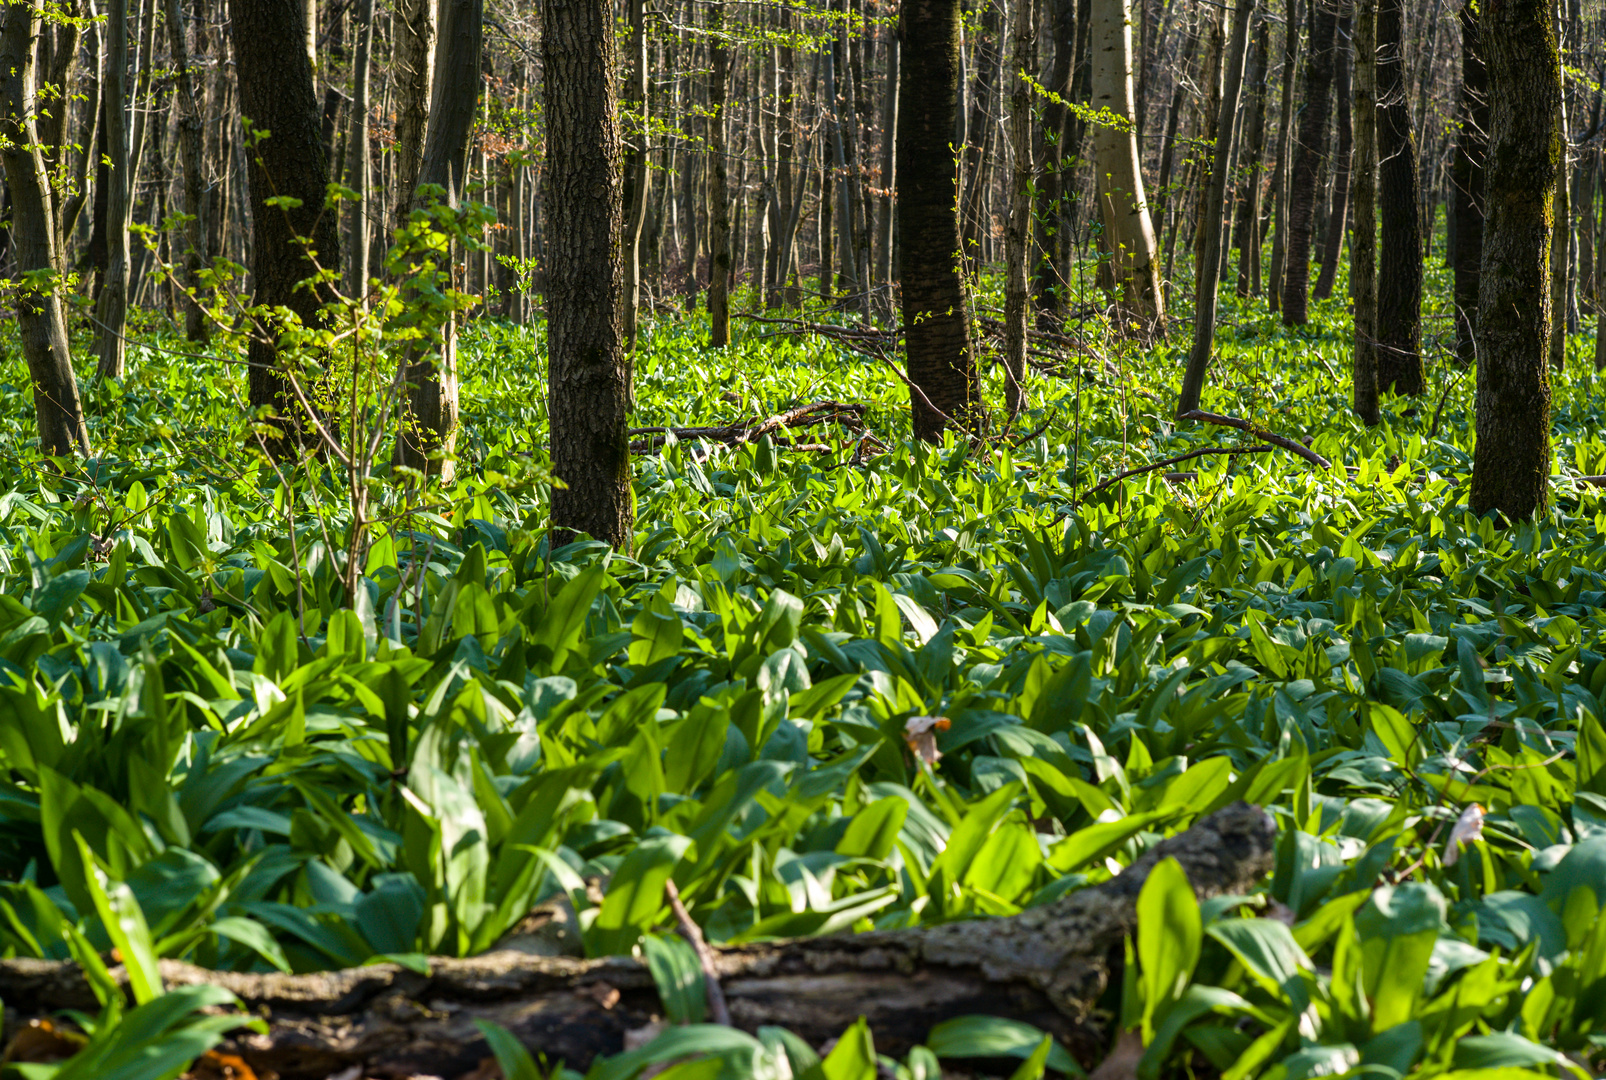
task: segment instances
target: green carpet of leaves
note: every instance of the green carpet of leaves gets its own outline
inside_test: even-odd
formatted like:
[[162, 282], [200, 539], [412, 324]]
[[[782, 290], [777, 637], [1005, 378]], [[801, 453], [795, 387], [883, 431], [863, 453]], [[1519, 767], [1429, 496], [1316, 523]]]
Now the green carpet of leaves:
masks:
[[[1085, 497], [1102, 477], [1199, 446], [1252, 445], [1249, 436], [1170, 421], [1186, 336], [1146, 352], [1101, 345], [1034, 385], [1021, 443], [911, 445], [903, 388], [882, 363], [750, 323], [719, 353], [693, 318], [660, 316], [637, 353], [635, 424], [714, 424], [824, 398], [864, 402], [885, 452], [857, 462], [847, 431], [833, 454], [681, 443], [637, 460], [635, 553], [546, 545], [544, 362], [539, 331], [478, 323], [464, 344], [462, 478], [424, 501], [381, 483], [382, 526], [353, 603], [340, 590], [345, 479], [320, 466], [282, 477], [246, 452], [240, 371], [153, 332], [124, 385], [87, 388], [99, 457], [82, 467], [39, 460], [27, 446], [32, 413], [15, 348], [6, 354], [0, 541], [0, 955], [85, 959], [118, 945], [133, 971], [168, 956], [222, 969], [300, 971], [488, 950], [538, 901], [569, 893], [591, 956], [643, 948], [667, 970], [679, 962], [662, 885], [670, 875], [709, 938], [724, 943], [1011, 914], [1107, 878], [1163, 837], [1237, 798], [1265, 804], [1280, 825], [1280, 861], [1262, 893], [1197, 905], [1183, 883], [1157, 872], [1145, 896], [1134, 966], [1106, 1004], [1145, 1037], [1144, 1079], [1191, 1069], [1282, 1080], [1351, 1072], [1505, 1080], [1590, 1066], [1606, 1032], [1606, 506], [1571, 476], [1606, 472], [1600, 391], [1581, 335], [1555, 388], [1554, 509], [1545, 519], [1506, 530], [1467, 511], [1472, 379], [1433, 346], [1427, 398], [1386, 401], [1384, 425], [1367, 432], [1349, 414], [1347, 320], [1335, 301], [1297, 333], [1228, 300], [1206, 407], [1302, 437], [1336, 464], [1324, 473], [1283, 452], [1197, 458], [1191, 483], [1146, 474]], [[947, 717], [935, 768], [910, 755], [903, 728], [913, 716]], [[727, 1049], [749, 1066], [808, 1051], [773, 1033]], [[1472, 802], [1487, 811], [1483, 835], [1447, 864], [1449, 828]], [[945, 1055], [974, 1050], [964, 1029], [930, 1040]], [[991, 1034], [1027, 1057], [1038, 1038], [1013, 1028]], [[1022, 1075], [1075, 1068], [1059, 1050]], [[924, 1049], [899, 1068], [921, 1076]]]

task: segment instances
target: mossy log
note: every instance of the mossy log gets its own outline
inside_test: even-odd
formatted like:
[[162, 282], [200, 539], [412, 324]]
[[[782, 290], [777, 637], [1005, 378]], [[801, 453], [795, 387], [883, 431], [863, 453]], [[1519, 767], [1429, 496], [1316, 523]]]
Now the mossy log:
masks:
[[[1242, 803], [1222, 809], [1155, 847], [1116, 878], [1015, 916], [904, 930], [836, 935], [715, 949], [714, 961], [735, 1025], [751, 1032], [761, 1025], [782, 1025], [817, 1046], [836, 1036], [861, 1016], [869, 1020], [879, 1051], [901, 1055], [943, 1020], [972, 1013], [1024, 1020], [1056, 1035], [1084, 1062], [1097, 1062], [1108, 1039], [1107, 1018], [1097, 1008], [1121, 962], [1124, 940], [1136, 927], [1136, 899], [1149, 870], [1160, 858], [1176, 857], [1200, 898], [1248, 892], [1272, 868], [1275, 828], [1263, 810]], [[228, 988], [270, 1026], [266, 1034], [245, 1034], [230, 1048], [260, 1073], [273, 1072], [286, 1080], [321, 1080], [357, 1065], [367, 1077], [463, 1076], [490, 1054], [473, 1021], [484, 1019], [504, 1025], [534, 1051], [583, 1070], [595, 1056], [620, 1052], [627, 1032], [647, 1027], [663, 1012], [646, 965], [628, 956], [585, 960], [500, 951], [466, 959], [435, 959], [427, 976], [393, 965], [300, 975], [217, 972], [166, 960], [161, 968], [168, 986], [207, 982]], [[75, 964], [20, 959], [0, 962], [0, 993], [8, 1026], [65, 1008], [94, 1009], [95, 1000]]]

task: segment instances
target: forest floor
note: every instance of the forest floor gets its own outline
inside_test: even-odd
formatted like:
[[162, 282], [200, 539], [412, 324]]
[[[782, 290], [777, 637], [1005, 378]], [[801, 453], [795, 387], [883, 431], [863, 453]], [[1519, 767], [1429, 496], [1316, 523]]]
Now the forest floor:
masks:
[[[56, 1076], [174, 1076], [236, 1022], [193, 986], [162, 991], [157, 956], [221, 970], [306, 972], [479, 954], [507, 940], [537, 903], [567, 895], [579, 916], [567, 946], [595, 957], [646, 948], [670, 1019], [697, 1020], [697, 963], [679, 954], [666, 878], [714, 945], [1018, 914], [1107, 881], [1159, 841], [1240, 798], [1266, 806], [1278, 826], [1276, 867], [1254, 892], [1204, 902], [1153, 877], [1138, 905], [1137, 953], [1102, 1005], [1141, 1033], [1140, 1078], [1198, 1073], [1291, 1080], [1360, 1068], [1484, 1080], [1596, 1070], [1606, 1049], [1606, 517], [1601, 488], [1574, 478], [1606, 473], [1606, 416], [1589, 334], [1576, 336], [1554, 385], [1553, 511], [1506, 530], [1467, 511], [1474, 375], [1453, 365], [1449, 318], [1428, 313], [1429, 394], [1385, 401], [1383, 424], [1366, 430], [1349, 411], [1349, 325], [1340, 301], [1318, 302], [1311, 327], [1286, 330], [1257, 303], [1226, 300], [1205, 408], [1299, 440], [1333, 464], [1321, 469], [1242, 430], [1172, 421], [1186, 336], [1146, 351], [1089, 341], [1032, 378], [1032, 409], [985, 446], [910, 442], [906, 391], [883, 360], [773, 324], [737, 320], [736, 342], [714, 353], [697, 318], [654, 319], [635, 357], [638, 426], [719, 427], [826, 400], [866, 406], [830, 422], [734, 446], [689, 435], [636, 457], [637, 543], [628, 556], [588, 542], [548, 551], [541, 328], [473, 323], [463, 341], [461, 475], [425, 499], [376, 482], [377, 527], [354, 598], [342, 586], [347, 482], [322, 464], [279, 476], [246, 453], [238, 374], [159, 332], [131, 351], [126, 382], [86, 388], [97, 458], [67, 469], [32, 455], [22, 362], [8, 349], [0, 550], [0, 955], [85, 962], [116, 947], [140, 1008], [124, 1012], [112, 982], [92, 978], [104, 1008], [77, 1018], [90, 1046]], [[1020, 1057], [1020, 1078], [1078, 1069], [1026, 1023], [948, 1020], [882, 1072], [928, 1077], [937, 1060]], [[699, 1043], [740, 1075], [805, 1075], [814, 1051], [774, 1032]], [[854, 1029], [815, 1075], [875, 1076], [873, 1031]], [[670, 1040], [593, 1068], [620, 1078], [688, 1052]], [[544, 1075], [494, 1029], [488, 1045], [509, 1077]], [[1211, 453], [1104, 484], [1114, 475], [1208, 447]], [[987, 362], [987, 400], [1003, 399], [997, 365]], [[14, 1022], [37, 1004], [6, 998]]]

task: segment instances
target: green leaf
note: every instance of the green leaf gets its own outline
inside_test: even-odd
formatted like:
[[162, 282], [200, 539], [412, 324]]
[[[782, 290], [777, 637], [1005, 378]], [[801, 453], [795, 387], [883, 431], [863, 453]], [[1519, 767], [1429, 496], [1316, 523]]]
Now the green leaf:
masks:
[[623, 861], [613, 875], [596, 919], [585, 935], [588, 955], [598, 956], [629, 953], [641, 935], [667, 906], [664, 896], [664, 884], [693, 842], [687, 837], [675, 834], [646, 837]]
[[642, 938], [643, 952], [669, 1021], [676, 1024], [701, 1024], [706, 1012], [706, 981], [696, 952], [688, 942], [675, 935], [645, 934]]
[[1185, 872], [1173, 857], [1157, 863], [1151, 870], [1139, 894], [1137, 905], [1137, 953], [1140, 965], [1140, 985], [1143, 994], [1142, 1029], [1145, 1045], [1154, 1041], [1154, 1019], [1179, 1000], [1191, 978], [1201, 950], [1202, 926], [1198, 904]]
[[136, 1002], [142, 1005], [152, 1002], [162, 995], [162, 981], [154, 944], [143, 914], [131, 889], [125, 883], [112, 881], [101, 868], [98, 860], [80, 834], [74, 832], [73, 837], [86, 872], [85, 884], [102, 923], [114, 945], [120, 952]]
[[862, 1017], [840, 1036], [835, 1046], [820, 1064], [824, 1080], [875, 1080], [877, 1073], [877, 1061], [871, 1032], [866, 1020]]
[[[969, 1015], [943, 1021], [933, 1027], [926, 1038], [926, 1046], [940, 1058], [979, 1058], [1010, 1057], [1028, 1060], [1049, 1036], [1031, 1024], [1000, 1017]], [[1081, 1076], [1083, 1072], [1067, 1050], [1050, 1040], [1052, 1047], [1045, 1059], [1047, 1067], [1066, 1075]]]

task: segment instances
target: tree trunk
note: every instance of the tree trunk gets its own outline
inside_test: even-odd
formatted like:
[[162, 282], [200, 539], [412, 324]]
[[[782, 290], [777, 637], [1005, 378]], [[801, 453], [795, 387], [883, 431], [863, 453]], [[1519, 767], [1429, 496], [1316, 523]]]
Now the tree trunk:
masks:
[[[321, 142], [320, 118], [307, 51], [285, 43], [303, 41], [305, 10], [300, 0], [229, 0], [242, 117], [250, 121], [253, 132], [271, 132], [246, 151], [252, 227], [252, 268], [257, 306], [288, 308], [308, 328], [323, 324], [322, 305], [331, 298], [328, 288], [296, 288], [320, 270], [339, 271], [339, 242], [336, 216], [325, 209], [329, 164]], [[277, 460], [291, 459], [308, 439], [310, 421], [291, 381], [302, 373], [288, 371], [277, 350], [277, 327], [271, 324], [251, 336], [248, 351], [250, 404], [254, 410], [268, 409], [278, 416], [277, 431], [263, 439], [265, 449]], [[288, 196], [301, 202], [293, 208], [269, 201]], [[308, 238], [318, 260], [315, 265], [299, 240]], [[302, 393], [310, 399], [309, 387], [301, 386]]]
[[1134, 109], [1132, 75], [1131, 0], [1094, 0], [1092, 11], [1091, 79], [1093, 108], [1106, 108], [1128, 123], [1119, 127], [1100, 124], [1095, 127], [1094, 152], [1097, 168], [1097, 193], [1107, 241], [1111, 246], [1117, 330], [1122, 333], [1135, 332], [1141, 341], [1164, 335], [1165, 304], [1156, 257], [1156, 240], [1144, 193], [1141, 165], [1133, 123]]
[[95, 350], [99, 378], [122, 378], [125, 367], [125, 339], [130, 262], [129, 239], [132, 187], [128, 118], [130, 96], [127, 77], [129, 58], [129, 0], [108, 0], [106, 73], [101, 84], [106, 106], [105, 147], [108, 168], [106, 226], [107, 261], [97, 300]]
[[710, 344], [721, 349], [729, 343], [729, 294], [732, 266], [727, 136], [729, 131], [726, 104], [730, 74], [730, 53], [725, 41], [723, 0], [713, 0], [708, 9], [708, 33], [712, 64], [708, 87], [708, 112], [705, 118], [708, 136], [707, 172], [708, 182], [710, 276], [707, 303], [710, 320]]
[[1053, 44], [1052, 60], [1042, 84], [1061, 100], [1047, 99], [1042, 104], [1042, 123], [1038, 130], [1036, 156], [1039, 166], [1034, 216], [1037, 253], [1032, 286], [1039, 329], [1054, 329], [1059, 325], [1065, 308], [1063, 283], [1058, 274], [1061, 247], [1070, 241], [1063, 231], [1063, 202], [1067, 188], [1063, 174], [1067, 161], [1066, 147], [1068, 110], [1064, 102], [1070, 100], [1070, 76], [1076, 36], [1076, 0], [1043, 0], [1052, 6], [1050, 33]]
[[1199, 288], [1196, 296], [1193, 341], [1176, 409], [1179, 416], [1197, 409], [1212, 354], [1221, 264], [1223, 222], [1231, 215], [1227, 194], [1227, 181], [1233, 150], [1232, 145], [1245, 65], [1249, 26], [1256, 0], [1236, 0], [1231, 33], [1224, 57], [1225, 79], [1221, 94], [1210, 176], [1198, 213], [1204, 229], [1202, 252], [1196, 270]]
[[1490, 81], [1491, 125], [1485, 176], [1485, 226], [1479, 290], [1476, 431], [1470, 501], [1475, 513], [1497, 512], [1512, 521], [1528, 519], [1547, 505], [1551, 463], [1550, 418], [1551, 389], [1547, 358], [1551, 311], [1549, 257], [1553, 231], [1551, 212], [1565, 144], [1561, 124], [1562, 72], [1549, 0], [1484, 0], [1480, 37]]
[[[1305, 105], [1300, 119], [1287, 200], [1286, 252], [1282, 286], [1282, 322], [1287, 326], [1304, 325], [1308, 320], [1309, 262], [1317, 181], [1326, 149], [1337, 19], [1334, 11], [1319, 0], [1312, 0], [1312, 22], [1305, 76]], [[1410, 203], [1410, 213], [1415, 214], [1415, 202]]]
[[369, 78], [374, 0], [358, 0], [356, 15], [358, 39], [353, 69], [353, 92], [346, 152], [346, 186], [356, 192], [356, 198], [347, 204], [348, 233], [346, 290], [352, 300], [361, 300], [366, 294], [369, 276], [369, 248], [368, 215], [371, 189], [368, 121], [370, 110]]
[[[61, 297], [51, 190], [46, 175], [36, 127], [37, 108], [34, 58], [42, 20], [43, 0], [11, 5], [0, 34], [0, 75], [4, 88], [4, 116], [0, 120], [0, 153], [9, 187], [11, 210], [10, 246], [15, 268], [16, 311], [20, 341], [32, 385], [40, 450], [55, 457], [89, 453], [89, 440], [72, 363]], [[45, 283], [29, 284], [30, 277], [47, 279]]]
[[1299, 56], [1299, 37], [1298, 0], [1287, 0], [1284, 27], [1284, 52], [1280, 96], [1277, 159], [1271, 186], [1274, 217], [1270, 279], [1267, 285], [1268, 307], [1272, 313], [1280, 312], [1286, 278], [1290, 187], [1294, 148], [1294, 87]]
[[1473, 0], [1464, 0], [1459, 15], [1462, 37], [1460, 108], [1460, 124], [1453, 169], [1453, 213], [1455, 226], [1455, 250], [1453, 262], [1457, 360], [1465, 367], [1476, 360], [1475, 320], [1477, 316], [1484, 223], [1484, 172], [1490, 123], [1489, 82], [1480, 39], [1480, 21]]
[[1376, 279], [1377, 65], [1376, 46], [1377, 0], [1358, 0], [1354, 24], [1355, 68], [1353, 118], [1354, 159], [1352, 165], [1354, 229], [1351, 251], [1350, 292], [1353, 303], [1353, 409], [1368, 426], [1380, 422], [1376, 350]]
[[546, 161], [548, 358], [548, 400], [552, 470], [567, 485], [552, 492], [553, 547], [566, 542], [574, 533], [584, 533], [622, 550], [630, 549], [634, 516], [627, 428], [632, 389], [630, 358], [623, 345], [621, 311], [624, 271], [619, 239], [622, 222], [622, 138], [618, 114], [612, 5], [602, 0], [541, 0], [543, 79], [548, 137]]
[[[1109, 1017], [1096, 1007], [1109, 988], [1120, 983], [1122, 946], [1136, 930], [1138, 896], [1153, 867], [1162, 859], [1176, 858], [1199, 900], [1250, 893], [1275, 864], [1275, 828], [1265, 812], [1240, 802], [1159, 843], [1113, 879], [1014, 916], [907, 929], [844, 934], [714, 949], [712, 961], [735, 1027], [751, 1032], [769, 1024], [783, 1027], [814, 1047], [835, 1038], [862, 1016], [868, 1023], [878, 1052], [902, 1057], [940, 1022], [976, 1013], [1029, 1023], [1055, 1036], [1088, 1069], [1105, 1055]], [[503, 1025], [533, 1053], [578, 1069], [624, 1049], [626, 1034], [665, 1014], [646, 963], [629, 955], [586, 960], [500, 951], [469, 959], [431, 958], [427, 976], [388, 963], [329, 973], [290, 975], [208, 971], [175, 961], [161, 961], [161, 976], [168, 987], [212, 983], [235, 993], [249, 1012], [270, 1017], [266, 1034], [245, 1034], [226, 1047], [260, 1074], [272, 1071], [286, 1080], [319, 1080], [344, 1071], [373, 1076], [463, 1076], [492, 1055], [474, 1022], [488, 1020]], [[89, 984], [75, 964], [28, 959], [0, 960], [0, 993], [20, 1017], [98, 1006]]]
[[1352, 97], [1350, 55], [1351, 17], [1347, 10], [1340, 19], [1335, 50], [1335, 91], [1337, 106], [1337, 143], [1334, 163], [1332, 194], [1318, 280], [1312, 292], [1313, 299], [1324, 300], [1332, 295], [1345, 240], [1353, 140], [1351, 101]]
[[965, 146], [962, 175], [963, 203], [962, 229], [964, 256], [973, 272], [983, 259], [982, 243], [986, 225], [986, 199], [985, 180], [992, 143], [991, 107], [1001, 69], [1001, 51], [999, 44], [1003, 0], [977, 0], [979, 26], [972, 53], [974, 81], [970, 91], [968, 119], [965, 124], [963, 140], [955, 140]]
[[[1552, 219], [1554, 227], [1550, 253], [1550, 279], [1552, 315], [1548, 348], [1550, 366], [1558, 373], [1565, 368], [1566, 343], [1569, 330], [1568, 306], [1570, 267], [1570, 244], [1572, 229], [1569, 183], [1569, 167], [1567, 147], [1564, 143], [1558, 165], [1559, 171], [1555, 187]], [[1568, 125], [1565, 95], [1562, 100], [1560, 125], [1565, 141]]]
[[[445, 189], [444, 205], [457, 207], [468, 186], [468, 142], [479, 101], [483, 47], [483, 0], [445, 0], [440, 9], [439, 37], [426, 141], [412, 207], [421, 210], [429, 201], [423, 190], [429, 186]], [[456, 353], [456, 315], [441, 328], [441, 337], [435, 348], [409, 360], [406, 374], [409, 422], [403, 424], [397, 442], [397, 461], [448, 482], [456, 472], [453, 463], [459, 412], [458, 367]]]
[[422, 161], [431, 97], [436, 48], [436, 13], [434, 0], [397, 0], [396, 16], [393, 22], [395, 37], [393, 45], [394, 67], [392, 74], [396, 95], [396, 142], [394, 150], [394, 187], [391, 194], [397, 224], [405, 221], [412, 205]]
[[902, 255], [901, 304], [915, 437], [938, 442], [947, 426], [976, 430], [981, 422], [977, 375], [970, 337], [968, 303], [962, 276], [956, 164], [951, 146], [960, 95], [960, 0], [905, 0], [900, 10], [901, 74], [897, 139], [898, 226]]
[[1251, 96], [1250, 114], [1245, 137], [1244, 158], [1246, 163], [1244, 180], [1245, 192], [1240, 201], [1239, 215], [1235, 230], [1239, 258], [1236, 291], [1239, 297], [1259, 296], [1261, 286], [1261, 221], [1265, 141], [1266, 95], [1265, 80], [1269, 55], [1270, 20], [1263, 20], [1258, 25], [1246, 65], [1245, 86]]
[[640, 127], [628, 144], [624, 167], [624, 256], [625, 276], [622, 323], [625, 350], [633, 350], [637, 341], [642, 272], [641, 250], [650, 192], [650, 173], [648, 167], [651, 151], [648, 80], [648, 41], [645, 29], [644, 0], [628, 0], [627, 7], [630, 32], [630, 70], [623, 86], [623, 105], [638, 114]]
[[1010, 86], [1009, 125], [1012, 160], [1009, 215], [1006, 238], [1005, 354], [1004, 361], [1006, 410], [1011, 418], [1026, 409], [1026, 336], [1028, 297], [1027, 255], [1031, 234], [1031, 192], [1034, 175], [1031, 132], [1031, 102], [1026, 76], [1032, 70], [1037, 31], [1032, 16], [1032, 0], [1016, 0], [1011, 58], [1008, 70]]
[[[175, 70], [178, 117], [177, 124], [184, 185], [184, 212], [188, 218], [182, 282], [188, 292], [198, 288], [198, 272], [207, 262], [206, 180], [203, 161], [201, 107], [195, 91], [188, 45], [188, 31], [180, 0], [167, 0], [166, 17], [170, 49]], [[199, 303], [186, 298], [184, 302], [186, 337], [193, 342], [208, 341], [210, 328]]]
[[1424, 393], [1425, 385], [1421, 354], [1421, 311], [1423, 266], [1417, 156], [1409, 102], [1406, 97], [1403, 44], [1404, 0], [1379, 0], [1377, 27], [1379, 197], [1381, 216], [1381, 240], [1378, 282], [1378, 376], [1380, 390], [1412, 395]]

